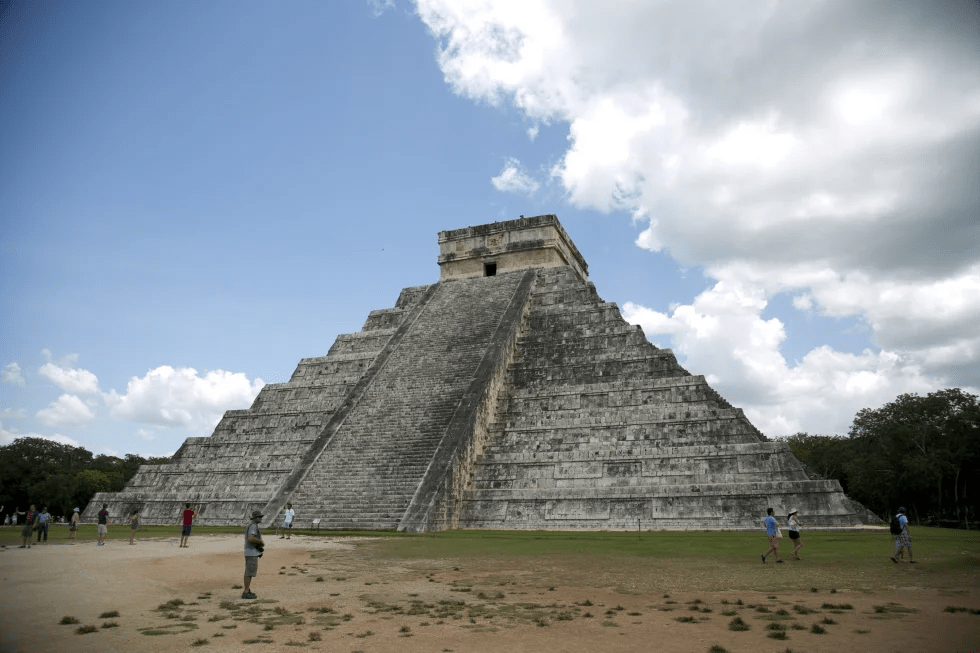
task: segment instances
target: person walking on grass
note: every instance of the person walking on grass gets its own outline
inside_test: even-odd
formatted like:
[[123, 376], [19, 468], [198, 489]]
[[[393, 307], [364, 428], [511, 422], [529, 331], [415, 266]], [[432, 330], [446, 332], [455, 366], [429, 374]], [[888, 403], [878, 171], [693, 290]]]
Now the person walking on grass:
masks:
[[196, 511], [193, 510], [190, 503], [185, 503], [185, 509], [182, 514], [182, 533], [180, 547], [184, 548], [188, 548], [187, 542], [190, 535], [194, 517], [196, 516]]
[[765, 564], [769, 554], [775, 552], [777, 564], [785, 562], [779, 556], [779, 539], [780, 535], [776, 521], [773, 515], [775, 511], [771, 507], [767, 509], [767, 516], [764, 521], [766, 527], [768, 540], [770, 547], [761, 557], [762, 563]]
[[136, 533], [140, 526], [139, 517], [139, 510], [134, 510], [129, 518], [131, 527], [131, 533], [130, 531], [129, 541], [130, 545], [135, 545], [134, 538]]
[[258, 559], [263, 555], [264, 545], [259, 525], [263, 515], [258, 509], [251, 513], [251, 523], [246, 527], [244, 547], [245, 565], [242, 599], [255, 599], [257, 595], [250, 591], [251, 579], [257, 575]]
[[105, 546], [105, 539], [107, 535], [110, 522], [109, 514], [107, 509], [108, 504], [104, 503], [98, 514], [98, 541], [97, 546]]
[[792, 557], [797, 560], [801, 560], [797, 553], [804, 546], [800, 531], [802, 524], [798, 519], [798, 511], [794, 509], [789, 513], [787, 520], [789, 537], [794, 545], [792, 553]]
[[[909, 563], [916, 563], [913, 559], [911, 537], [908, 528], [908, 520], [906, 516], [904, 507], [900, 507], [892, 522], [892, 531], [895, 536], [895, 546], [894, 555], [890, 558], [896, 565], [899, 561], [897, 557], [903, 555], [904, 549], [908, 549], [909, 559]], [[894, 524], [897, 520], [898, 532], [894, 533]]]
[[69, 526], [69, 538], [71, 545], [75, 545], [75, 538], [77, 533], [79, 520], [79, 508], [76, 507], [71, 518]]
[[285, 535], [280, 536], [280, 539], [290, 539], [293, 519], [296, 512], [292, 508], [291, 503], [287, 503], [282, 524], [282, 531]]

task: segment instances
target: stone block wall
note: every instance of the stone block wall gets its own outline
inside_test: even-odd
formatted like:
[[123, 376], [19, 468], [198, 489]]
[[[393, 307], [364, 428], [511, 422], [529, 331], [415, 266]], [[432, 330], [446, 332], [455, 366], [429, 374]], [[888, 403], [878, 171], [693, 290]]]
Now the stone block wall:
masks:
[[854, 525], [859, 522], [836, 482], [809, 481], [784, 442], [768, 442], [743, 415], [709, 387], [702, 376], [693, 376], [677, 364], [672, 352], [650, 345], [639, 328], [625, 323], [615, 305], [601, 301], [594, 287], [569, 270], [540, 270], [527, 320], [528, 332], [519, 339], [517, 355], [509, 370], [510, 391], [476, 467], [472, 486], [464, 496], [460, 526], [470, 528], [609, 529], [664, 528], [758, 528], [768, 506], [783, 514], [793, 506], [813, 525]]

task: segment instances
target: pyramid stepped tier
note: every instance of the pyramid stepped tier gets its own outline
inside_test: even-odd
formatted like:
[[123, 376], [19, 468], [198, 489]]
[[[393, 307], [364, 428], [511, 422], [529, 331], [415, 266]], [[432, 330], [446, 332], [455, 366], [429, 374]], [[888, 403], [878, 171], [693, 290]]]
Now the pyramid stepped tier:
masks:
[[471, 487], [465, 492], [460, 525], [471, 528], [600, 529], [669, 528], [757, 528], [767, 506], [784, 515], [791, 506], [807, 515], [807, 524], [830, 526], [855, 525], [858, 520], [836, 482], [809, 481], [784, 442], [768, 442], [742, 414], [718, 396], [700, 376], [692, 376], [677, 364], [671, 352], [648, 344], [641, 330], [624, 322], [615, 305], [602, 302], [590, 286], [569, 270], [540, 271], [527, 320], [528, 332], [518, 339], [518, 353], [508, 372], [511, 383], [477, 465]]
[[265, 385], [248, 410], [228, 410], [209, 438], [189, 438], [166, 465], [144, 466], [120, 493], [97, 493], [81, 517], [90, 523], [104, 501], [114, 522], [139, 509], [144, 523], [174, 523], [187, 501], [195, 506], [200, 524], [244, 524], [252, 510], [262, 510], [265, 525], [278, 520], [287, 500], [294, 505], [296, 526], [307, 527], [315, 520], [321, 529], [393, 529], [415, 532], [452, 528], [525, 529], [758, 529], [768, 506], [782, 516], [795, 507], [809, 526], [855, 526], [861, 521], [837, 482], [809, 480], [785, 443], [769, 440], [700, 377], [680, 367], [672, 352], [649, 343], [640, 328], [626, 323], [615, 303], [604, 302], [588, 279], [588, 265], [554, 215], [546, 215], [439, 232], [439, 283], [403, 289], [394, 307], [370, 312], [360, 332], [338, 336], [326, 356], [302, 360], [287, 383]]
[[120, 493], [97, 493], [85, 510], [81, 519], [93, 522], [103, 502], [109, 503], [114, 520], [127, 517], [130, 510], [140, 510], [143, 523], [174, 523], [188, 501], [198, 509], [197, 523], [217, 525], [239, 524], [251, 510], [264, 508], [294, 470], [297, 462], [307, 451], [354, 386], [365, 374], [410, 311], [422, 296], [419, 288], [403, 289], [394, 309], [371, 312], [362, 332], [339, 335], [326, 356], [301, 360], [288, 383], [265, 385], [249, 409], [227, 411], [210, 437], [188, 438], [167, 465], [144, 465]]

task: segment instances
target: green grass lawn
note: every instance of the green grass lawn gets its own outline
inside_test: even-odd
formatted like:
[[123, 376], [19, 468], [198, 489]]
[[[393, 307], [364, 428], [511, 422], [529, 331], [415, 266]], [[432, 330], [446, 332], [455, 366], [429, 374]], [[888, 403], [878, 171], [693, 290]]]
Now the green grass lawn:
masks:
[[[451, 564], [467, 570], [491, 572], [496, 564], [525, 569], [528, 576], [541, 575], [543, 585], [558, 583], [614, 586], [624, 591], [649, 591], [651, 581], [658, 587], [674, 585], [709, 591], [722, 591], [733, 588], [766, 590], [787, 589], [848, 589], [874, 590], [902, 583], [941, 588], [980, 584], [980, 537], [976, 531], [913, 527], [913, 550], [919, 565], [895, 565], [889, 560], [894, 540], [886, 531], [879, 533], [805, 532], [800, 562], [790, 560], [791, 542], [784, 538], [780, 551], [787, 564], [777, 566], [773, 557], [763, 566], [758, 557], [768, 546], [762, 533], [730, 532], [598, 532], [508, 531], [451, 531], [426, 535], [364, 531], [320, 531], [312, 536], [332, 539], [351, 537], [375, 559], [399, 560], [417, 567]], [[180, 526], [142, 526], [136, 538], [180, 538]], [[242, 527], [194, 527], [192, 538], [216, 534], [241, 534]], [[0, 546], [20, 546], [20, 530], [8, 526], [0, 529]], [[81, 544], [97, 540], [95, 525], [82, 525], [75, 539]], [[56, 524], [49, 532], [49, 543], [67, 542], [68, 527]], [[108, 539], [128, 541], [128, 526], [110, 526]], [[312, 532], [299, 530], [293, 534], [310, 536]], [[270, 541], [270, 552], [274, 552], [276, 542]]]

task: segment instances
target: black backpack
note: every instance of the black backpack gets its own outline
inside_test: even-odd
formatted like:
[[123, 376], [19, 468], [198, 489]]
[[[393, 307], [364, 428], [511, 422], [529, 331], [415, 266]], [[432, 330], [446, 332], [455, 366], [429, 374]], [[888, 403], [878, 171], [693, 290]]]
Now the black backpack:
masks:
[[894, 535], [898, 535], [902, 533], [902, 528], [897, 515], [893, 515], [890, 522], [890, 533]]

